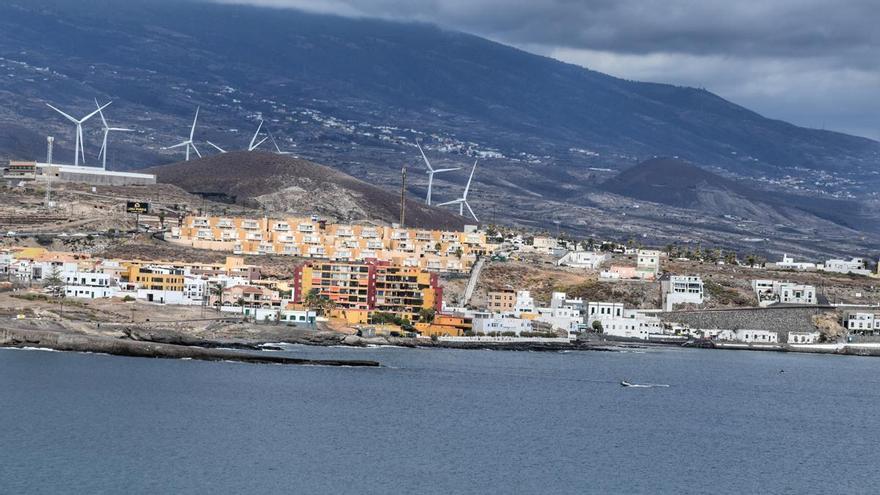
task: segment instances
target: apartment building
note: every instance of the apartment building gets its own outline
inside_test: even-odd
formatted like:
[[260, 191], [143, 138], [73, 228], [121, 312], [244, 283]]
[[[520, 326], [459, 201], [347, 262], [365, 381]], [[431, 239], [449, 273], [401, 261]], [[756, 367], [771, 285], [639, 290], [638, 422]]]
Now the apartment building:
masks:
[[296, 268], [294, 273], [293, 290], [293, 301], [303, 303], [312, 291], [331, 300], [337, 308], [347, 310], [358, 310], [394, 313], [411, 321], [418, 321], [421, 309], [433, 309], [440, 312], [442, 303], [442, 291], [437, 274], [425, 271], [417, 267], [410, 267], [374, 260], [364, 263], [329, 261], [307, 263]]
[[514, 311], [514, 309], [516, 298], [516, 291], [512, 289], [505, 289], [501, 290], [488, 292], [487, 311], [494, 313], [509, 313]]
[[704, 288], [702, 279], [698, 276], [693, 276], [673, 275], [661, 281], [661, 289], [664, 301], [664, 309], [667, 311], [672, 311], [675, 305], [684, 304], [702, 304], [704, 299]]
[[845, 311], [843, 317], [843, 325], [851, 334], [870, 335], [880, 334], [880, 315], [871, 312], [863, 311]]
[[185, 218], [181, 226], [172, 228], [166, 240], [204, 249], [224, 250], [241, 255], [276, 254], [344, 262], [363, 262], [374, 259], [436, 272], [467, 272], [478, 257], [493, 254], [498, 247], [488, 242], [485, 233], [471, 229], [460, 232], [362, 225], [334, 224], [314, 219], [290, 217], [285, 219], [222, 217], [191, 217]]

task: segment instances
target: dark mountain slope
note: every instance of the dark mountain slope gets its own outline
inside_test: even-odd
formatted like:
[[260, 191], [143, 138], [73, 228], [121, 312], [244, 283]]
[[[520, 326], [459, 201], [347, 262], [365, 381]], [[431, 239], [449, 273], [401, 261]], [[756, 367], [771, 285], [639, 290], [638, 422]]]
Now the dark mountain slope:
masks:
[[666, 158], [659, 158], [643, 162], [622, 172], [602, 185], [603, 189], [630, 198], [698, 211], [702, 214], [733, 215], [766, 220], [778, 215], [794, 218], [811, 216], [857, 230], [880, 231], [877, 221], [872, 213], [865, 210], [856, 202], [824, 198], [815, 198], [773, 191], [761, 190], [737, 181], [730, 180], [681, 160]]
[[[118, 101], [184, 119], [190, 115], [194, 103], [228, 105], [227, 111], [271, 112], [272, 102], [316, 107], [342, 118], [365, 120], [453, 135], [499, 149], [511, 157], [523, 152], [571, 163], [570, 147], [598, 150], [602, 161], [619, 163], [623, 157], [673, 154], [703, 163], [721, 165], [739, 170], [760, 167], [799, 167], [845, 170], [876, 165], [880, 150], [877, 142], [830, 132], [805, 129], [765, 118], [702, 90], [622, 80], [471, 36], [430, 26], [307, 14], [295, 11], [175, 0], [79, 0], [11, 0], [0, 5], [0, 54], [58, 72], [30, 89], [33, 96], [91, 94], [92, 89]], [[238, 105], [221, 96], [225, 85], [254, 96]], [[19, 111], [35, 117], [49, 115], [44, 107], [24, 105]], [[211, 125], [226, 127], [237, 125], [229, 117], [213, 116]], [[41, 87], [70, 91], [34, 91]]]
[[[265, 207], [268, 211], [293, 213], [302, 215], [321, 214], [344, 220], [380, 220], [391, 223], [399, 221], [400, 196], [364, 182], [325, 166], [280, 155], [258, 152], [231, 152], [210, 157], [151, 168], [149, 172], [156, 173], [160, 182], [173, 184], [189, 192], [234, 198], [236, 202], [252, 206]], [[407, 226], [461, 229], [466, 221], [449, 210], [426, 206], [417, 200], [407, 199], [406, 222]]]

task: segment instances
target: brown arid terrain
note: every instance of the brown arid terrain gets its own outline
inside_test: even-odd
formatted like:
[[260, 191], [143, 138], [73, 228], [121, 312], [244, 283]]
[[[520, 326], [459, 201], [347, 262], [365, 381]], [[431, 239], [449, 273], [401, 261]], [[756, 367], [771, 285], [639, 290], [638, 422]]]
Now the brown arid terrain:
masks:
[[[553, 257], [540, 255], [520, 255], [515, 260], [487, 262], [470, 304], [474, 308], [485, 307], [487, 292], [500, 289], [529, 290], [538, 305], [548, 305], [552, 291], [566, 292], [569, 297], [580, 297], [587, 301], [608, 301], [623, 302], [628, 308], [657, 309], [661, 304], [660, 282], [654, 281], [599, 281], [598, 271], [555, 266]], [[664, 259], [661, 268], [663, 272], [680, 275], [698, 275], [704, 280], [706, 299], [702, 309], [753, 307], [758, 304], [750, 283], [755, 279], [770, 279], [815, 285], [820, 296], [825, 296], [830, 303], [853, 304], [880, 304], [880, 279], [869, 277], [818, 272], [799, 272]], [[443, 281], [446, 298], [453, 301], [460, 300], [468, 279], [459, 277], [445, 277]], [[631, 256], [615, 255], [612, 261], [605, 263], [623, 264], [632, 263]]]
[[[347, 222], [360, 221], [400, 222], [400, 180], [383, 184], [378, 187], [331, 168], [301, 159], [265, 152], [230, 152], [205, 158], [150, 168], [147, 172], [156, 174], [159, 182], [176, 185], [187, 191], [223, 198], [230, 203], [249, 206], [271, 213], [305, 216], [316, 214]], [[452, 210], [427, 206], [413, 195], [408, 195], [406, 202], [405, 223], [410, 226], [430, 228], [461, 229], [466, 222]], [[409, 172], [423, 174], [420, 168]]]

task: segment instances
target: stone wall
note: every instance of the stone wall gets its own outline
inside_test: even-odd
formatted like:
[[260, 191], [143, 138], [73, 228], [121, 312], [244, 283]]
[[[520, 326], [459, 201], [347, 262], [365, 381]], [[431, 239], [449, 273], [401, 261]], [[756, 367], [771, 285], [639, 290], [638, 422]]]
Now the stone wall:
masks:
[[[660, 318], [665, 323], [676, 323], [699, 329], [718, 329], [727, 330], [750, 329], [764, 330], [780, 332], [799, 331], [817, 331], [811, 317], [826, 312], [832, 308], [818, 307], [784, 307], [774, 308], [758, 308], [719, 310], [691, 311], [676, 311], [660, 313]], [[780, 335], [780, 342], [784, 340]]]

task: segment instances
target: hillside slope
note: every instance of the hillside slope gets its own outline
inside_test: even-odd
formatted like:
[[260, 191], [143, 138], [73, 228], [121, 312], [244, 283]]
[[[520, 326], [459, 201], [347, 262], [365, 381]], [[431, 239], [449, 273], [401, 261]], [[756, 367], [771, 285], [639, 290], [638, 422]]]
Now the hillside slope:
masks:
[[[318, 214], [348, 221], [367, 220], [379, 220], [390, 223], [399, 221], [400, 195], [371, 185], [328, 167], [304, 160], [263, 152], [231, 152], [210, 157], [151, 168], [149, 172], [157, 174], [158, 182], [173, 184], [189, 192], [202, 194], [264, 209], [268, 212], [305, 215]], [[466, 221], [450, 210], [428, 207], [411, 197], [407, 199], [406, 222], [407, 226], [460, 229]]]
[[745, 183], [725, 178], [679, 159], [659, 158], [645, 161], [624, 171], [601, 185], [604, 190], [627, 197], [696, 211], [701, 215], [729, 215], [769, 222], [782, 222], [794, 220], [807, 224], [818, 219], [826, 220], [851, 229], [880, 232], [880, 226], [874, 214], [855, 202], [826, 198], [818, 198], [758, 189]]

